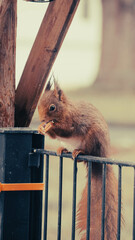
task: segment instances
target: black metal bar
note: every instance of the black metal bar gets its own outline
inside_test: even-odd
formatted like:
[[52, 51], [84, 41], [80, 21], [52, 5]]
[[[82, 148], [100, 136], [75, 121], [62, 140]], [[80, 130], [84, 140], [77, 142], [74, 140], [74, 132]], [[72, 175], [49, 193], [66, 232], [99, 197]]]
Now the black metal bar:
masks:
[[87, 198], [87, 228], [86, 235], [87, 233], [86, 237], [86, 240], [90, 240], [90, 210], [91, 196], [91, 178], [92, 166], [92, 162], [88, 162], [88, 186], [87, 193], [88, 191]]
[[103, 167], [102, 174], [102, 214], [101, 229], [101, 240], [104, 240], [104, 236], [105, 222], [105, 202], [106, 188], [106, 164], [103, 164], [102, 169]]
[[[31, 191], [30, 194], [30, 199], [31, 197], [30, 204], [30, 223], [29, 236], [29, 240], [41, 240], [42, 230], [41, 232], [42, 220], [42, 206], [43, 192], [41, 191]], [[35, 157], [31, 155], [31, 166], [30, 166], [28, 161], [28, 165], [29, 165], [31, 172], [31, 182], [34, 183], [43, 182], [44, 160], [43, 162], [43, 160], [44, 156], [39, 154], [34, 154], [36, 155]], [[44, 135], [34, 134], [32, 136], [32, 146], [35, 147], [39, 147], [44, 148]], [[30, 158], [30, 153], [29, 156]]]
[[57, 240], [61, 240], [61, 223], [62, 209], [62, 184], [63, 170], [63, 159], [64, 158], [60, 157], [59, 173], [59, 195], [58, 210], [58, 227]]
[[121, 166], [119, 166], [118, 182], [118, 213], [117, 228], [117, 240], [120, 240], [120, 236], [121, 224], [121, 189], [122, 175]]
[[133, 240], [135, 240], [135, 167], [134, 169], [134, 193], [133, 206]]
[[42, 239], [47, 240], [47, 224], [48, 210], [48, 192], [49, 178], [49, 155], [46, 155], [46, 168], [45, 183], [45, 195], [44, 210], [44, 238]]
[[[98, 163], [100, 163], [104, 164], [104, 163], [112, 165], [118, 165], [126, 167], [135, 167], [135, 164], [132, 162], [124, 162], [119, 160], [115, 160], [110, 158], [106, 158], [98, 157], [87, 155], [80, 155], [76, 158], [80, 161], [84, 161], [88, 162], [90, 161]], [[46, 154], [54, 156], [59, 156], [56, 152], [44, 150], [42, 149], [33, 149], [34, 152], [37, 153], [45, 154], [46, 156]], [[61, 156], [65, 158], [72, 158], [72, 153], [63, 153]]]
[[71, 240], [75, 240], [75, 233], [76, 217], [76, 193], [77, 177], [77, 159], [74, 159], [73, 175], [73, 197], [72, 212], [72, 231]]

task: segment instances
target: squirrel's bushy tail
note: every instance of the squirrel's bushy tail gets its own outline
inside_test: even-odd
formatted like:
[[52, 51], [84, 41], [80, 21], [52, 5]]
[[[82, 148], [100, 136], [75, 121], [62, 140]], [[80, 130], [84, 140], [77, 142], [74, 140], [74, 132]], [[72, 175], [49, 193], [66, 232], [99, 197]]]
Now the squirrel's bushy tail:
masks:
[[[118, 187], [117, 185], [117, 181], [115, 177], [111, 166], [107, 165], [106, 182], [106, 189], [105, 210], [105, 240], [116, 240], [117, 232], [117, 204], [118, 200], [117, 191]], [[102, 206], [102, 169], [101, 172], [94, 171], [92, 172], [91, 187], [91, 206], [90, 227], [90, 239], [93, 240], [100, 240], [101, 238], [101, 228]], [[86, 240], [87, 215], [87, 191], [88, 183], [87, 181], [84, 189], [85, 190], [83, 190], [81, 199], [78, 206], [77, 219], [77, 229], [79, 230], [80, 234], [80, 240]]]

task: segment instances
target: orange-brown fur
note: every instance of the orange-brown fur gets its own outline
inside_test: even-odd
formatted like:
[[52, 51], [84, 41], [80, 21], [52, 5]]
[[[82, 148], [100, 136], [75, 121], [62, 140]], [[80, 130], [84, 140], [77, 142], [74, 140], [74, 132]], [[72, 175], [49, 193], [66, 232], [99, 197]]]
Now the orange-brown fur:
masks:
[[[116, 240], [117, 226], [117, 191], [116, 193], [117, 186], [117, 182], [112, 170], [112, 167], [108, 165], [107, 167], [106, 186], [106, 195], [105, 216], [105, 240]], [[102, 171], [97, 172], [99, 173], [94, 173], [92, 174], [91, 187], [91, 209], [90, 238], [92, 240], [96, 240], [94, 239], [100, 240], [101, 238], [101, 220], [102, 198]], [[87, 207], [87, 185], [88, 183], [86, 181], [86, 185], [83, 191], [81, 199], [79, 203], [78, 209], [77, 220], [77, 228], [83, 233], [81, 237], [81, 240], [86, 240], [86, 229], [87, 223], [86, 225]]]
[[[77, 156], [80, 153], [87, 154], [95, 156], [104, 157], [108, 157], [110, 150], [110, 143], [108, 129], [107, 125], [103, 117], [99, 111], [91, 104], [81, 103], [78, 104], [70, 102], [54, 80], [54, 90], [51, 89], [51, 84], [49, 80], [45, 92], [40, 100], [38, 108], [39, 112], [39, 116], [41, 121], [47, 123], [53, 120], [52, 128], [46, 133], [53, 138], [60, 138], [65, 141], [69, 139], [75, 139], [78, 148], [75, 148], [73, 152], [73, 158]], [[91, 217], [90, 240], [101, 240], [101, 227], [102, 185], [102, 165], [100, 164], [92, 163], [91, 197]], [[116, 227], [117, 223], [117, 182], [112, 169], [112, 165], [107, 165], [106, 182], [106, 196], [105, 219], [105, 240], [116, 240], [117, 231]], [[87, 203], [87, 187], [88, 183], [86, 183], [80, 202], [78, 206], [77, 219], [77, 227], [80, 232], [81, 240], [86, 240], [86, 235]], [[51, 111], [50, 108], [51, 105], [55, 106], [55, 110]], [[64, 148], [60, 148], [57, 152], [61, 153], [62, 149], [67, 150]]]

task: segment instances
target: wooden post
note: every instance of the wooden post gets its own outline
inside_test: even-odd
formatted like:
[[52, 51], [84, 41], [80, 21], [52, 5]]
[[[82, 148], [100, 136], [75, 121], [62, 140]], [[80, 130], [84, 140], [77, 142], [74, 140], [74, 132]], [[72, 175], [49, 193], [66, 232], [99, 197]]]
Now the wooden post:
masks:
[[14, 126], [14, 109], [15, 89], [15, 68], [16, 46], [16, 27], [17, 19], [16, 21], [17, 11], [17, 0], [4, 0], [0, 1], [0, 127], [3, 127]]
[[80, 0], [55, 0], [49, 4], [48, 8], [43, 20], [36, 39], [23, 72], [21, 79], [16, 92], [16, 101], [15, 99], [16, 109], [15, 126], [20, 127], [29, 126], [38, 101], [49, 73], [56, 57], [67, 32], [76, 10]]

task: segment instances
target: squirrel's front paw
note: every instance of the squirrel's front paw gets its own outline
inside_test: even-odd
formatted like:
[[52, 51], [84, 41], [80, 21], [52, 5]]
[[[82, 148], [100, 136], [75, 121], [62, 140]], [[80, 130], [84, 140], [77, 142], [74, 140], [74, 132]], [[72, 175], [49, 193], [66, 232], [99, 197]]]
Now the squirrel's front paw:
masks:
[[[86, 154], [85, 153], [83, 150], [79, 149], [75, 149], [72, 154], [72, 158], [74, 159], [78, 157], [78, 155], [82, 154]], [[80, 162], [79, 159], [78, 162]]]
[[63, 153], [68, 153], [68, 150], [67, 149], [63, 147], [59, 147], [57, 150], [57, 154], [60, 155]]

